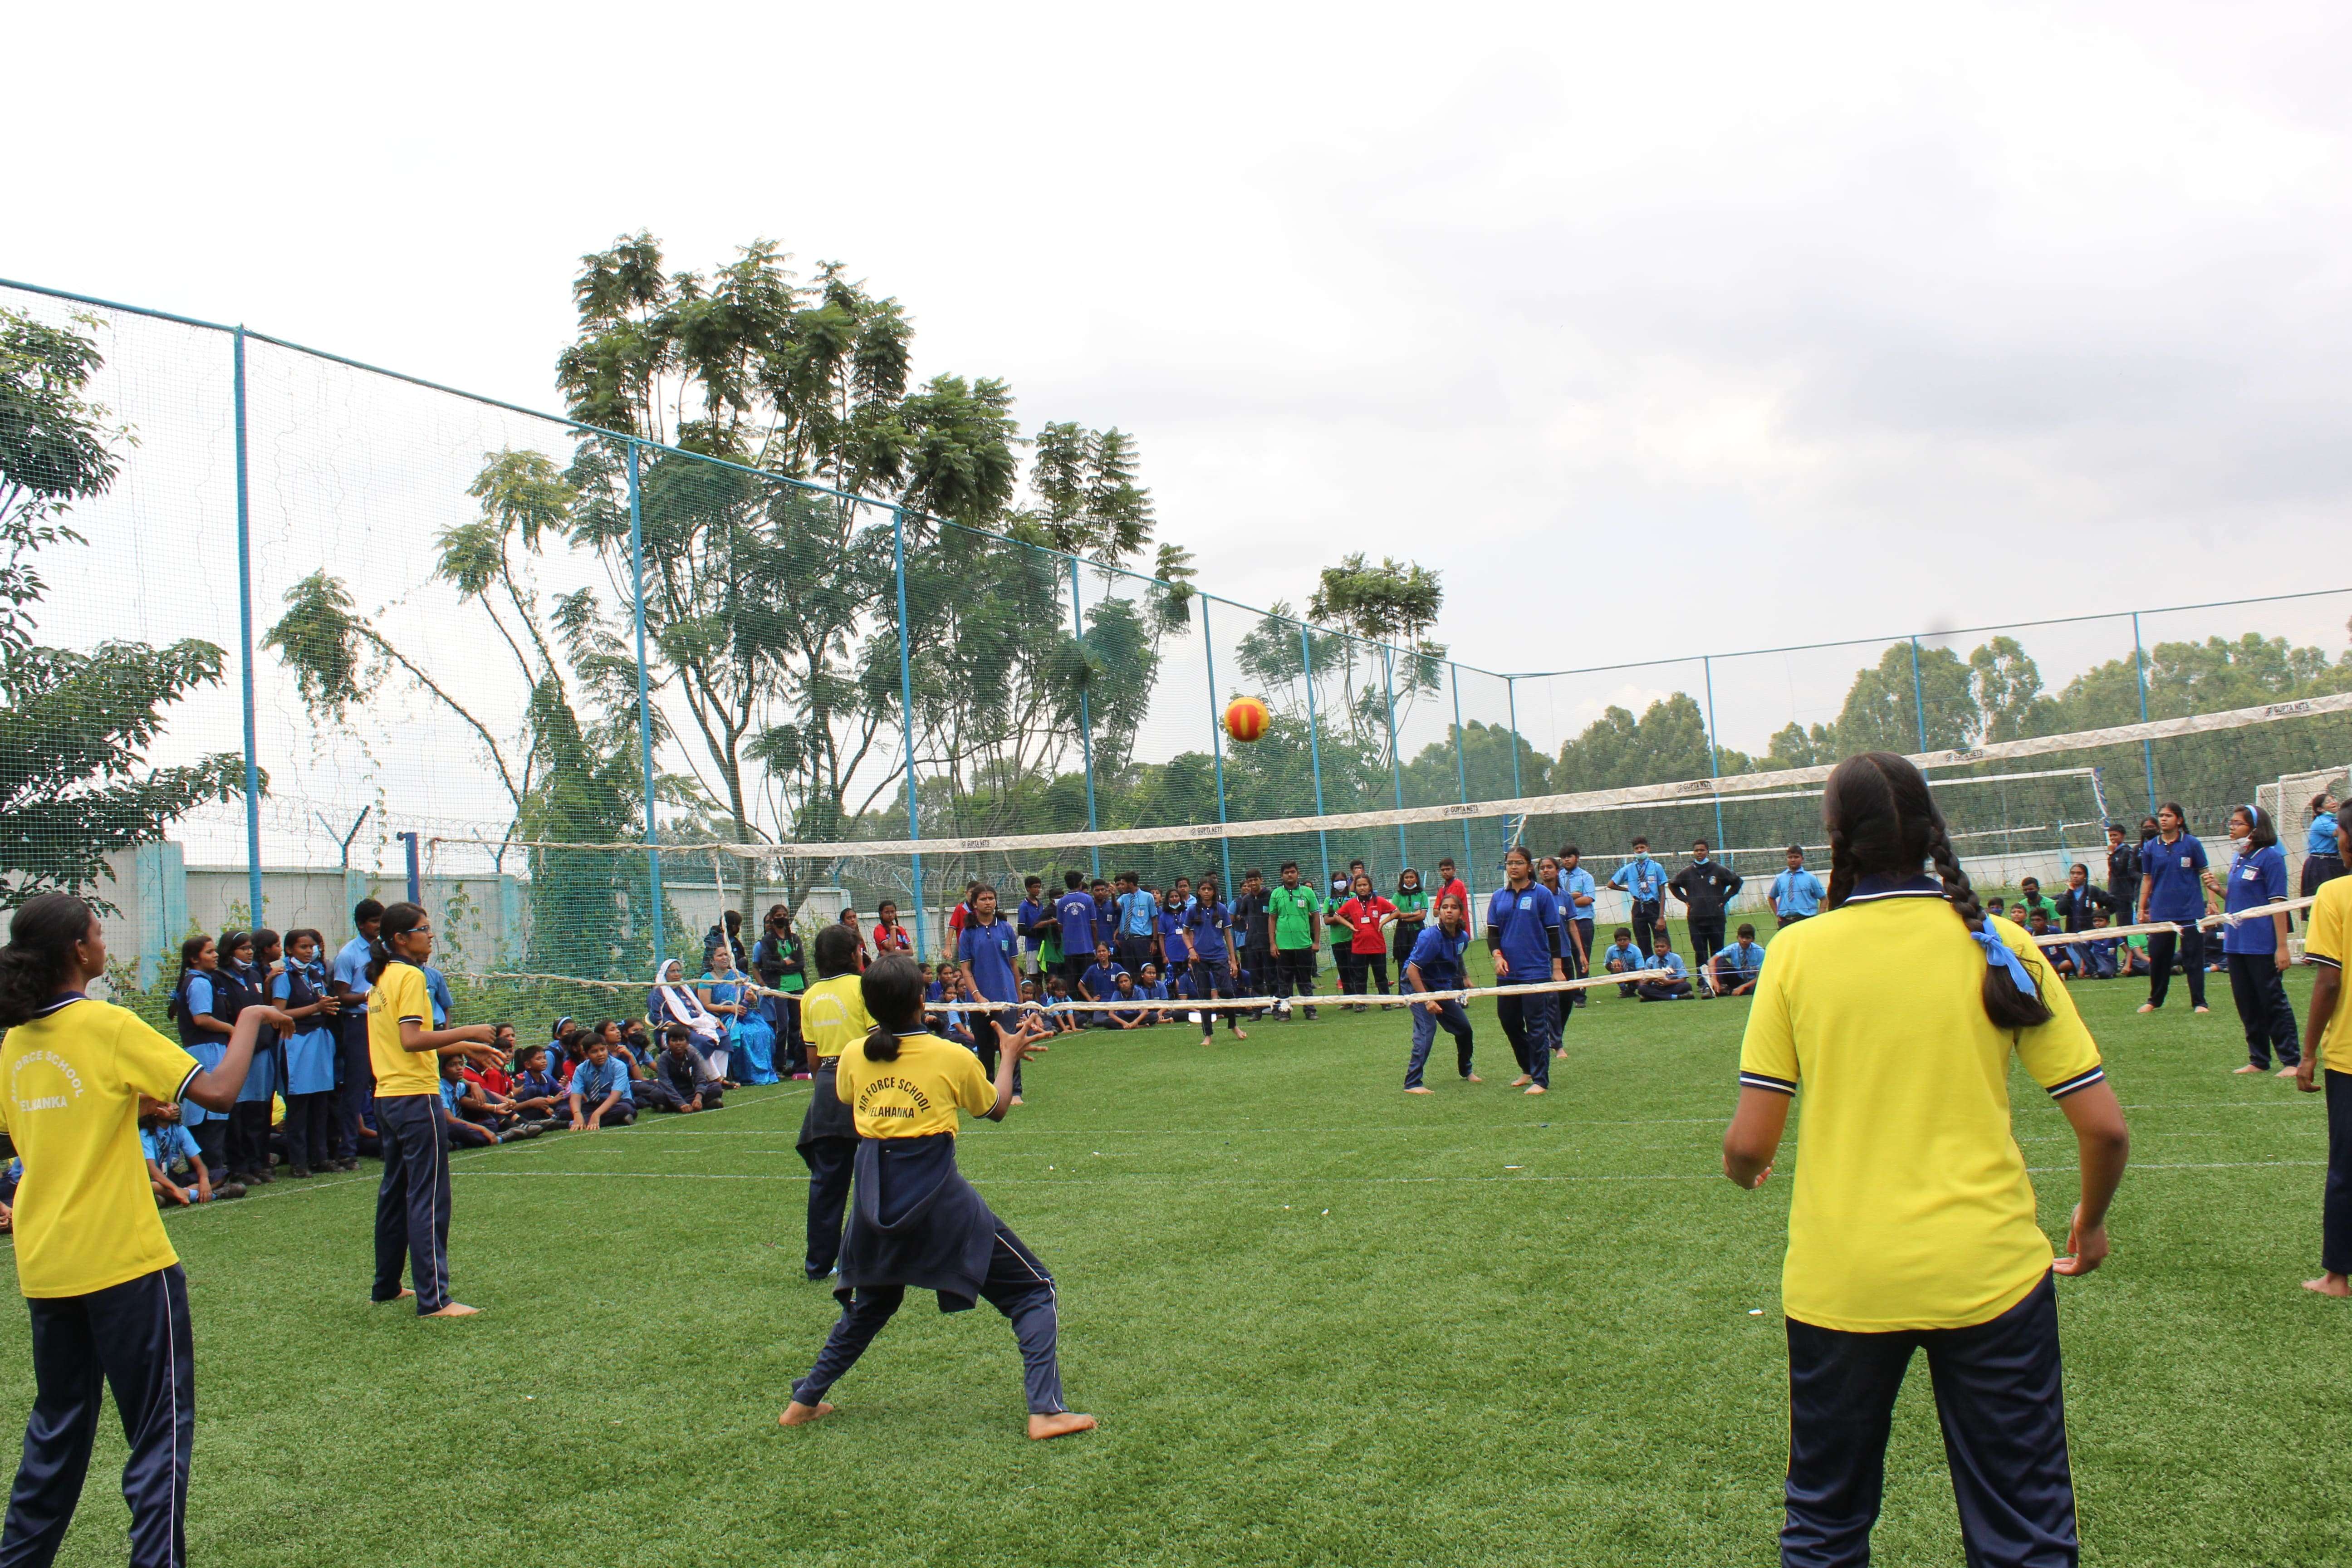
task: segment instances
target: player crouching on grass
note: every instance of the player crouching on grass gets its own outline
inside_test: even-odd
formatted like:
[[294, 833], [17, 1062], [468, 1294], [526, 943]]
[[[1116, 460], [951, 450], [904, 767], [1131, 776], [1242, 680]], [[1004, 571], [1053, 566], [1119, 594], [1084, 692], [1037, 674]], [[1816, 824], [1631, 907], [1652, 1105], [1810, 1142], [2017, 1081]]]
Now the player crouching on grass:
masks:
[[[1401, 979], [1408, 994], [1459, 989], [1464, 985], [1464, 956], [1470, 943], [1463, 900], [1448, 894], [1439, 902], [1437, 925], [1420, 932], [1402, 969]], [[1442, 1026], [1455, 1039], [1459, 1076], [1466, 1082], [1484, 1081], [1473, 1070], [1473, 1028], [1459, 999], [1424, 997], [1408, 1004], [1413, 1024], [1412, 1045], [1405, 1082], [1406, 1093], [1425, 1094], [1433, 1092], [1423, 1084], [1423, 1070], [1438, 1028]]]
[[[2020, 929], [1981, 910], [1922, 775], [1906, 759], [1872, 752], [1842, 762], [1826, 781], [1823, 809], [1832, 853], [1826, 913], [1780, 931], [1762, 967], [1741, 1047], [1738, 1108], [1723, 1143], [1726, 1175], [1747, 1190], [1769, 1177], [1794, 1095], [1805, 1095], [1782, 1287], [1790, 1373], [1789, 1459], [1780, 1561], [1796, 1568], [1865, 1563], [1881, 1499], [1891, 1412], [1915, 1351], [1927, 1356], [1969, 1563], [2000, 1568], [2076, 1563], [2079, 1546], [2063, 1415], [2055, 1275], [2087, 1275], [2109, 1252], [2104, 1219], [2127, 1159], [2128, 1133], [2095, 1045], [2064, 987]], [[2013, 1126], [2008, 1090], [2011, 1053], [2063, 1111], [2077, 1136], [2082, 1179], [2064, 1257], [2054, 1261]]]
[[1030, 1437], [1044, 1440], [1093, 1428], [1096, 1418], [1066, 1409], [1057, 1361], [1057, 1310], [1053, 1279], [1040, 1261], [992, 1212], [956, 1168], [958, 1110], [1001, 1121], [1011, 1107], [1013, 1073], [1022, 1061], [1045, 1052], [1034, 1018], [1011, 1032], [991, 1018], [1000, 1048], [992, 1087], [973, 1054], [923, 1030], [920, 973], [909, 958], [887, 954], [865, 972], [861, 981], [862, 1005], [877, 1023], [864, 1042], [844, 1050], [835, 1068], [835, 1092], [852, 1112], [858, 1137], [851, 1210], [835, 1292], [844, 1309], [810, 1373], [796, 1384], [780, 1425], [803, 1426], [834, 1412], [823, 1396], [854, 1364], [898, 1308], [908, 1287], [936, 1291], [942, 1312], [966, 1310], [985, 1298], [1010, 1320], [1024, 1361]]

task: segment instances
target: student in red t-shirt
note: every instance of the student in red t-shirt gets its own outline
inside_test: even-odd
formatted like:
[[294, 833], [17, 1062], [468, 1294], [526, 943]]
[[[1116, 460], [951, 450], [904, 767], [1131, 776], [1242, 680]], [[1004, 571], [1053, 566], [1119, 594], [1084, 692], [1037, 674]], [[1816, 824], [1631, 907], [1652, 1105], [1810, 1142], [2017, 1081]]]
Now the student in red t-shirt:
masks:
[[[1349, 952], [1353, 962], [1349, 988], [1356, 994], [1364, 994], [1368, 973], [1378, 977], [1374, 989], [1384, 994], [1390, 987], [1387, 970], [1388, 938], [1384, 923], [1395, 920], [1398, 911], [1392, 901], [1376, 893], [1368, 872], [1359, 870], [1354, 875], [1350, 897], [1335, 911], [1334, 920], [1350, 931]], [[1365, 1005], [1353, 1004], [1352, 1011], [1367, 1011]], [[1393, 1005], [1383, 1002], [1383, 1009]]]
[[1433, 910], [1442, 905], [1445, 899], [1450, 896], [1460, 899], [1466, 912], [1470, 908], [1469, 892], [1465, 884], [1457, 877], [1455, 863], [1448, 857], [1438, 862], [1438, 885], [1432, 895], [1430, 907]]
[[891, 952], [912, 953], [912, 944], [908, 932], [901, 923], [894, 901], [885, 900], [879, 905], [877, 923], [873, 930], [873, 949], [877, 957]]

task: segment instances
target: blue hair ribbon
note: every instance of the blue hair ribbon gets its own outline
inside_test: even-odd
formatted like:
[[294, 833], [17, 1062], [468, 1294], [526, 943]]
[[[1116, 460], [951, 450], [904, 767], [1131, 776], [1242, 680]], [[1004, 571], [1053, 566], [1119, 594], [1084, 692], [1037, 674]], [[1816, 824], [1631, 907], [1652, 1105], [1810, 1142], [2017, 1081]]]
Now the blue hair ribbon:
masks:
[[2007, 967], [2019, 990], [2027, 996], [2038, 996], [2038, 987], [2019, 954], [2004, 942], [1987, 919], [1982, 929], [1971, 931], [1970, 935], [1985, 951], [1988, 967]]

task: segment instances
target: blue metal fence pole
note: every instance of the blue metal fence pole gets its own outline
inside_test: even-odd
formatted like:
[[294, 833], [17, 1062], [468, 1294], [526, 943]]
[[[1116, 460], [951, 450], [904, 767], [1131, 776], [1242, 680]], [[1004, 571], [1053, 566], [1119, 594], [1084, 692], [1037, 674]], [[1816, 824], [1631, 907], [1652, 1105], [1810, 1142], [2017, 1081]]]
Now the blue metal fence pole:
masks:
[[[1706, 701], [1707, 746], [1711, 778], [1719, 779], [1711, 668], [1711, 657], [1702, 659]], [[1723, 825], [1721, 798], [1718, 791], [1715, 796], [1714, 812], [1716, 827], [1714, 847], [1725, 854], [1727, 866], [1729, 851], [1723, 842]]]
[[[1087, 692], [1082, 688], [1079, 696], [1082, 754], [1084, 763], [1088, 830], [1090, 835], [1097, 832], [1096, 785], [1092, 768], [1089, 701]], [[1073, 604], [1074, 633], [1083, 647], [1085, 628], [1080, 601], [1079, 561], [1075, 555], [1068, 561]], [[1097, 878], [1101, 875], [1101, 853], [1098, 845], [1089, 845], [1092, 871]]]
[[[1316, 813], [1319, 817], [1325, 811], [1319, 757], [1319, 721], [1318, 717], [1309, 627], [1302, 622], [1299, 628], [1309, 722], [1310, 758], [1313, 778]], [[1318, 885], [1318, 898], [1328, 891], [1330, 879], [1330, 865], [1327, 833], [1318, 828], [1318, 843], [1323, 878]]]
[[[1457, 768], [1457, 784], [1460, 802], [1466, 806], [1470, 801], [1466, 781], [1466, 766], [1465, 759], [1465, 736], [1462, 721], [1459, 690], [1459, 665], [1449, 664], [1453, 690], [1454, 721], [1454, 737]], [[1464, 868], [1466, 873], [1473, 855], [1469, 819], [1465, 814], [1462, 825], [1464, 846]]]
[[[1525, 795], [1520, 752], [1520, 736], [1517, 722], [1515, 678], [1506, 676], [1510, 729], [1510, 745], [1514, 798], [1521, 798]], [[1500, 820], [1500, 828], [1504, 838], [1503, 852], [1506, 858], [1512, 841], [1511, 818], [1507, 813]], [[1466, 888], [1470, 886], [1470, 869], [1466, 865], [1463, 869]]]
[[652, 946], [656, 964], [665, 961], [665, 907], [659, 856], [646, 625], [646, 574], [643, 538], [639, 444], [632, 437], [626, 446], [626, 472], [629, 504], [632, 587], [641, 757], [645, 795], [645, 835], [647, 850]]
[[[2132, 620], [2135, 647], [2135, 668], [2137, 683], [2140, 719], [2144, 724], [2149, 720], [2145, 652], [2142, 642], [2139, 613], [2133, 612]], [[2152, 743], [2144, 738], [2143, 747], [2147, 798], [2147, 811], [2152, 814], [2156, 810], [2157, 794], [2153, 763]]]
[[[1404, 805], [1402, 786], [1401, 760], [1395, 714], [1392, 650], [1383, 644], [1382, 648], [1389, 743], [1391, 751], [1395, 808], [1401, 812]], [[1404, 824], [1401, 819], [1396, 826], [1400, 855], [1400, 868], [1410, 860]]]
[[260, 926], [264, 921], [260, 828], [252, 597], [245, 329], [240, 325], [234, 334], [234, 435], [246, 811], [250, 925]]
[[420, 843], [420, 834], [415, 831], [404, 831], [394, 835], [404, 844], [405, 880], [407, 896], [410, 902], [422, 905], [422, 885]]
[[[903, 508], [892, 507], [894, 567], [896, 592], [908, 830], [909, 839], [920, 840], [912, 704], [909, 625], [905, 560]], [[911, 894], [916, 912], [915, 928], [918, 961], [928, 959], [928, 920], [924, 906], [922, 857], [918, 851], [911, 860]]]
[[1913, 636], [1909, 640], [1911, 670], [1914, 685], [1916, 730], [1920, 752], [1924, 753], [1929, 749], [1925, 723], [1924, 694], [1916, 636]]
[[[1218, 691], [1214, 670], [1213, 638], [1210, 632], [1209, 597], [1203, 594], [1201, 597], [1202, 623], [1217, 795], [1218, 819], [1222, 826], [1227, 820], [1224, 778], [1222, 756], [1223, 722], [1219, 709]], [[1230, 899], [1233, 883], [1229, 839], [1220, 838], [1223, 876], [1220, 885], [1220, 894]]]

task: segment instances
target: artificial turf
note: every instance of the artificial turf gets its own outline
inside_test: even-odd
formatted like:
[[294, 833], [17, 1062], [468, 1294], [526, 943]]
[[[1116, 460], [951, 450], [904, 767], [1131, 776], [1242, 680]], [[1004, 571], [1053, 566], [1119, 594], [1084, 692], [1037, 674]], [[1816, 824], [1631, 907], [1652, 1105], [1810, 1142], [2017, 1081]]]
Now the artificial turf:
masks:
[[[1641, 1005], [1609, 994], [1573, 1019], [1549, 1097], [1520, 1096], [1490, 1003], [1475, 1006], [1483, 1085], [1458, 1082], [1442, 1035], [1425, 1098], [1400, 1093], [1409, 1026], [1401, 1013], [1334, 1013], [1202, 1047], [1191, 1027], [1076, 1037], [1030, 1069], [1027, 1104], [1001, 1126], [966, 1124], [962, 1168], [1058, 1276], [1066, 1387], [1100, 1430], [1047, 1445], [1024, 1440], [1018, 1355], [992, 1310], [943, 1317], [919, 1293], [835, 1394], [840, 1413], [817, 1427], [780, 1431], [774, 1420], [836, 1311], [800, 1273], [804, 1187], [793, 1144], [807, 1085], [738, 1093], [723, 1111], [457, 1155], [453, 1277], [479, 1318], [434, 1322], [368, 1303], [373, 1167], [169, 1218], [192, 1281], [200, 1418], [188, 1524], [193, 1559], [215, 1565], [488, 1563], [1769, 1563], [1777, 1560], [1786, 1367], [1777, 1297], [1794, 1139], [1763, 1192], [1743, 1194], [1718, 1174], [1745, 1001]], [[2213, 1015], [2134, 1016], [2140, 982], [2076, 985], [2136, 1138], [2105, 1268], [2061, 1287], [2069, 1415], [2086, 1562], [2311, 1564], [2352, 1559], [2352, 1308], [2297, 1288], [2315, 1269], [2325, 1117], [2289, 1080], [2230, 1075], [2244, 1054], [2223, 986]], [[1877, 1562], [1958, 1563], [1958, 1531], [1921, 1362], [1897, 1412]], [[2059, 1111], [2019, 1077], [2015, 1126], [2055, 1237], [2074, 1197], [2073, 1140]], [[121, 1561], [121, 1436], [110, 1415], [63, 1562]], [[32, 1397], [25, 1315], [0, 1313], [0, 1420], [16, 1421]]]

